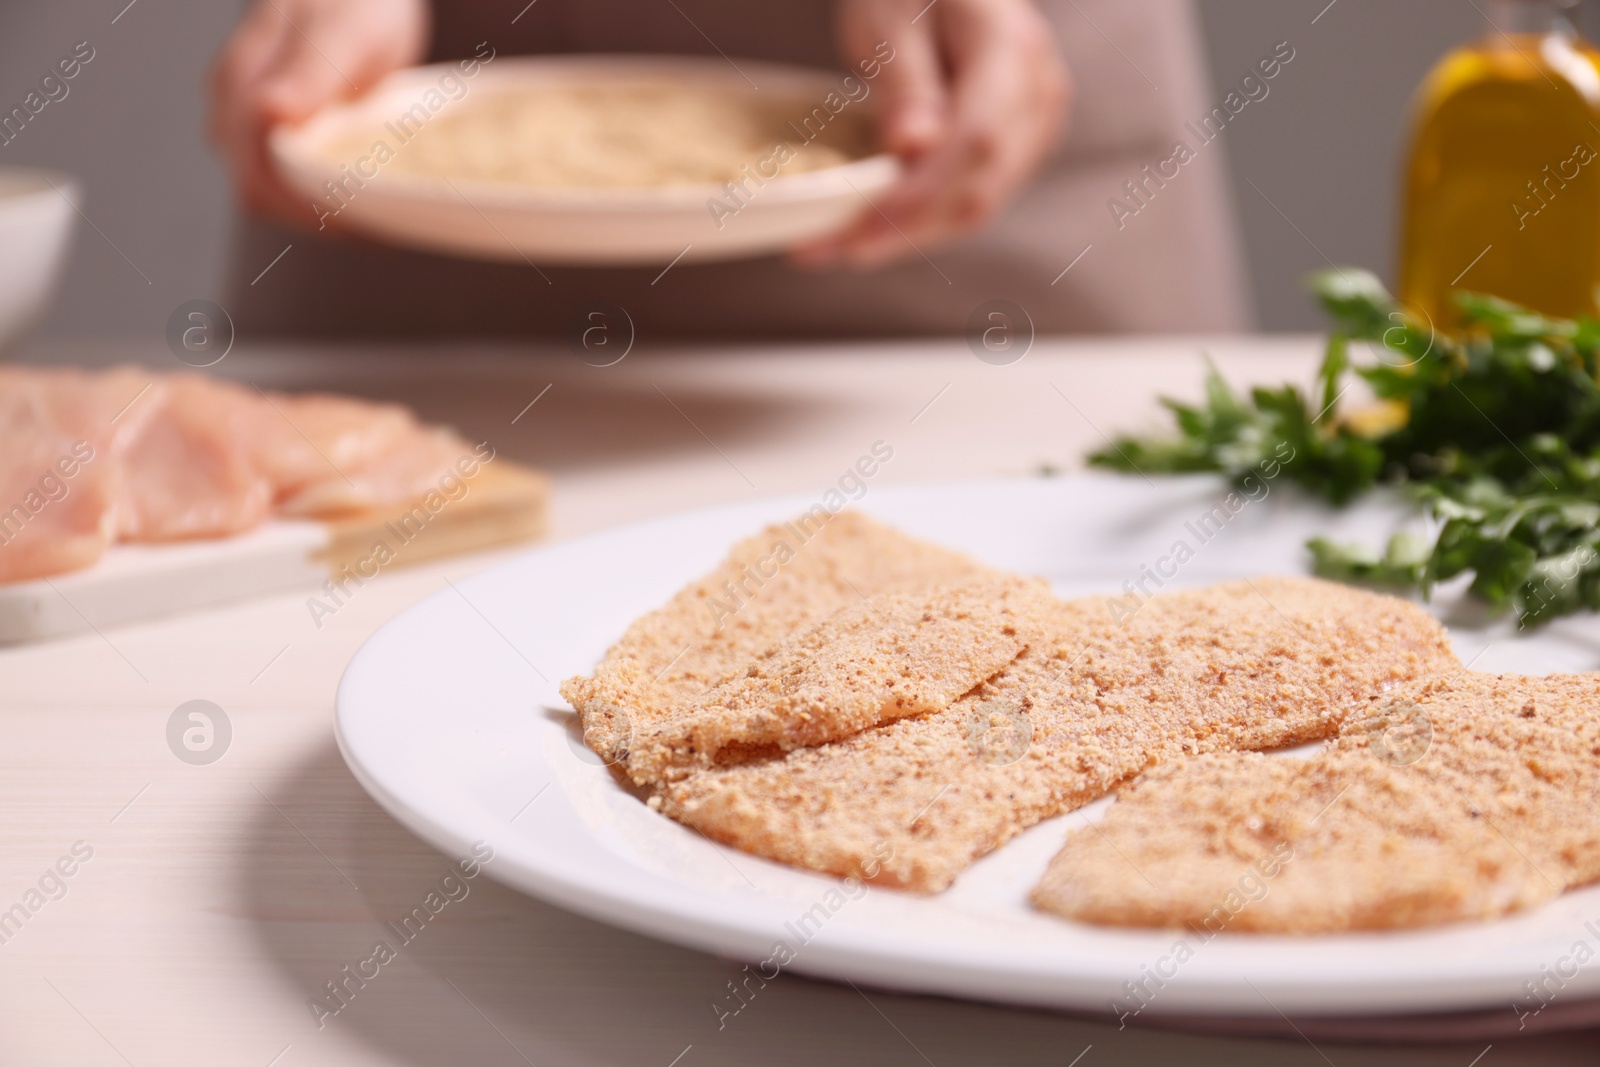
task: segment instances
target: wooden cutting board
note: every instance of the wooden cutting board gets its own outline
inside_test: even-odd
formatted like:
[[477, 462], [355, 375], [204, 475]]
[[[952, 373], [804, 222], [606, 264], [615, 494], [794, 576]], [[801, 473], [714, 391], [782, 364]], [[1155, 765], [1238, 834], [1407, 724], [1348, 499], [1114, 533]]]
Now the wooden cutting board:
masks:
[[484, 468], [467, 483], [466, 493], [453, 500], [438, 494], [408, 507], [363, 512], [325, 521], [271, 520], [254, 531], [232, 538], [164, 544], [121, 544], [112, 546], [96, 565], [81, 571], [0, 586], [0, 646], [110, 626], [295, 588], [319, 587], [330, 580], [349, 590], [390, 568], [532, 539], [545, 533], [549, 480], [537, 471], [502, 460]]

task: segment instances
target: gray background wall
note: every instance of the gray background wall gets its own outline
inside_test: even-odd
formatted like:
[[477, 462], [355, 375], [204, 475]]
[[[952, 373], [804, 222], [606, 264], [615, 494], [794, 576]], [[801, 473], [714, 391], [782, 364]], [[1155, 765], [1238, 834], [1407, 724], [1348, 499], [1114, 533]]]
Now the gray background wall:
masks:
[[[184, 300], [219, 294], [231, 211], [222, 172], [205, 144], [203, 90], [206, 67], [243, 4], [197, 0], [118, 0], [14, 0], [0, 7], [0, 108], [8, 111], [74, 42], [88, 40], [97, 52], [63, 101], [50, 104], [15, 142], [0, 148], [0, 162], [48, 165], [78, 174], [86, 185], [85, 213], [95, 228], [79, 226], [63, 288], [39, 335], [49, 338], [89, 335], [159, 336], [169, 310]], [[1371, 266], [1387, 276], [1391, 268], [1397, 172], [1409, 95], [1433, 61], [1450, 46], [1488, 30], [1484, 17], [1472, 0], [1275, 0], [1199, 0], [1212, 75], [1219, 98], [1275, 41], [1289, 40], [1298, 54], [1267, 98], [1226, 130], [1238, 217], [1245, 236], [1259, 327], [1272, 331], [1317, 329], [1321, 321], [1299, 288], [1302, 275], [1327, 261]]]

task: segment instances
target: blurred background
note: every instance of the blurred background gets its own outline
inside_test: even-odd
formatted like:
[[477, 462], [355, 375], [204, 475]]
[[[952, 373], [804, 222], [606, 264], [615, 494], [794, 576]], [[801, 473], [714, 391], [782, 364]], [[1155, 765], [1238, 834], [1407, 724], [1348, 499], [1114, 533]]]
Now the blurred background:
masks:
[[[76, 230], [64, 284], [35, 340], [77, 337], [159, 337], [171, 308], [185, 300], [221, 296], [232, 215], [222, 169], [205, 141], [203, 83], [208, 65], [245, 4], [174, 0], [21, 0], [0, 7], [0, 101], [19, 100], [46, 67], [78, 41], [89, 40], [97, 55], [49, 116], [0, 149], [0, 163], [46, 165], [73, 173], [84, 182], [86, 224]], [[1300, 287], [1304, 274], [1331, 261], [1369, 266], [1392, 282], [1397, 184], [1410, 94], [1441, 53], [1489, 28], [1479, 4], [1463, 0], [1198, 0], [1215, 97], [1220, 98], [1274, 41], [1291, 40], [1297, 56], [1260, 106], [1254, 106], [1225, 132], [1235, 209], [1245, 242], [1257, 328], [1269, 332], [1319, 330], [1323, 320]], [[1584, 10], [1580, 30], [1595, 38], [1596, 6]]]

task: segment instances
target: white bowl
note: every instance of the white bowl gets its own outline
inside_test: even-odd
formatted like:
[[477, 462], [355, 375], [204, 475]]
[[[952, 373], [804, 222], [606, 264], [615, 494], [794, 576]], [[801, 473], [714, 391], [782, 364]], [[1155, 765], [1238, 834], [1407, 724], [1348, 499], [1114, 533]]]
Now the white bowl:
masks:
[[[435, 177], [383, 168], [346, 198], [336, 222], [392, 242], [465, 257], [540, 263], [637, 265], [739, 258], [779, 252], [841, 228], [869, 207], [866, 198], [888, 187], [899, 175], [899, 165], [891, 155], [879, 154], [843, 165], [770, 179], [719, 229], [706, 201], [724, 196], [721, 186], [690, 184], [649, 188], [568, 189]], [[840, 84], [837, 73], [739, 59], [737, 69], [722, 58], [578, 55], [498, 58], [477, 70], [461, 106], [477, 95], [526, 86], [577, 85], [691, 85], [748, 91], [751, 81], [764, 93], [816, 106]], [[396, 71], [360, 99], [325, 108], [298, 127], [280, 127], [270, 135], [270, 150], [288, 185], [308, 198], [308, 218], [317, 218], [316, 204], [333, 207], [326, 184], [345, 178], [328, 145], [365, 130], [378, 130], [440, 87], [441, 76], [461, 73], [453, 63]], [[852, 108], [876, 104], [870, 94]], [[458, 103], [447, 103], [437, 113], [446, 113]]]
[[0, 350], [16, 339], [43, 314], [59, 279], [77, 216], [79, 187], [74, 178], [59, 172], [23, 167], [0, 167]]

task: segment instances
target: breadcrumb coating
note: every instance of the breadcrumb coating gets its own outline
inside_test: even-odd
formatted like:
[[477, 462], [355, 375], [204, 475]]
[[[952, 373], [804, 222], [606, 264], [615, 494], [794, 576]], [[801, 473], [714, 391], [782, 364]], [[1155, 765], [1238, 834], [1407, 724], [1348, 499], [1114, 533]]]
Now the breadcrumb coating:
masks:
[[1328, 738], [1397, 687], [1461, 670], [1442, 628], [1428, 613], [1405, 601], [1313, 579], [1267, 578], [1159, 595], [1118, 619], [1098, 600], [1057, 601], [1044, 586], [915, 539], [853, 512], [777, 525], [737, 545], [722, 565], [634, 623], [589, 677], [569, 679], [561, 689], [580, 714], [589, 745], [653, 790], [649, 804], [718, 841], [791, 865], [923, 892], [943, 890], [968, 865], [1032, 824], [1090, 802], [1150, 768], [1209, 753], [1261, 750]]
[[690, 713], [693, 703], [718, 684], [742, 675], [763, 655], [839, 611], [885, 593], [914, 592], [978, 581], [1006, 581], [1011, 577], [957, 552], [918, 540], [858, 512], [843, 511], [832, 516], [820, 507], [794, 521], [773, 526], [735, 545], [722, 565], [677, 593], [666, 605], [637, 619], [589, 676], [564, 681], [560, 691], [579, 714], [586, 743], [609, 762], [628, 761], [634, 736], [647, 737]]
[[1309, 579], [1261, 579], [1160, 596], [1119, 626], [1097, 601], [1055, 602], [1028, 621], [1029, 646], [1015, 661], [944, 711], [875, 726], [851, 737], [743, 765], [705, 770], [665, 787], [650, 803], [718, 841], [785, 863], [842, 876], [872, 871], [878, 883], [926, 892], [943, 890], [971, 862], [1037, 822], [1088, 803], [1153, 765], [1209, 751], [1273, 748], [1331, 737], [1346, 716], [1360, 711], [1394, 686], [1460, 669], [1442, 629], [1426, 612], [1400, 600]]
[[681, 779], [696, 769], [737, 763], [824, 743], [894, 719], [941, 711], [1012, 661], [1027, 645], [1015, 601], [1048, 600], [1048, 588], [1007, 579], [924, 592], [882, 594], [843, 608], [815, 626], [760, 655], [743, 673], [720, 683], [688, 703], [682, 715], [633, 738], [627, 768], [636, 783], [660, 783]]
[[[1517, 676], [1462, 671], [1415, 686], [1348, 720], [1331, 746], [1309, 759], [1272, 759], [1253, 754], [1218, 754], [1163, 767], [1126, 787], [1098, 827], [1072, 833], [1033, 893], [1036, 906], [1074, 920], [1114, 925], [1307, 934], [1410, 927], [1493, 918], [1547, 901], [1566, 889], [1600, 880], [1600, 675]], [[1291, 857], [1268, 877], [1251, 879], [1251, 866], [1273, 852]]]

